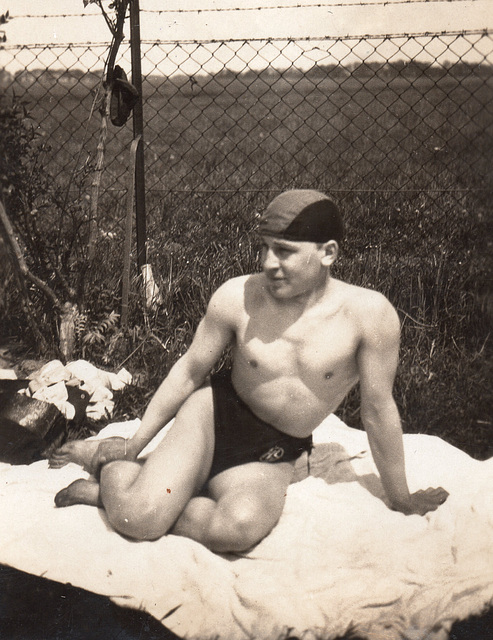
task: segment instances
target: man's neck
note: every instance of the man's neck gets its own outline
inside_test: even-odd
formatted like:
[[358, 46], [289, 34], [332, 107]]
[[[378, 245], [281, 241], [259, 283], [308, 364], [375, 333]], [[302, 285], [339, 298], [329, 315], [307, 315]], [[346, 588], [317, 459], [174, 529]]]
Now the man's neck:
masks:
[[336, 282], [330, 275], [328, 271], [327, 272], [320, 284], [312, 289], [310, 291], [291, 298], [282, 299], [274, 298], [273, 299], [278, 306], [284, 310], [292, 309], [293, 311], [297, 311], [300, 315], [306, 311], [317, 306], [322, 300], [327, 300], [335, 286]]

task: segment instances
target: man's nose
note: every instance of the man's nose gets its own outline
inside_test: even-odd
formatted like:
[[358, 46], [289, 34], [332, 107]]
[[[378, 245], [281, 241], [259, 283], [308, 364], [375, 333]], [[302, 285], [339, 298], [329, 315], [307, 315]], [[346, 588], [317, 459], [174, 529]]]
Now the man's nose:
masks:
[[276, 270], [279, 266], [279, 262], [277, 257], [275, 253], [272, 249], [268, 248], [264, 249], [262, 265], [264, 270]]

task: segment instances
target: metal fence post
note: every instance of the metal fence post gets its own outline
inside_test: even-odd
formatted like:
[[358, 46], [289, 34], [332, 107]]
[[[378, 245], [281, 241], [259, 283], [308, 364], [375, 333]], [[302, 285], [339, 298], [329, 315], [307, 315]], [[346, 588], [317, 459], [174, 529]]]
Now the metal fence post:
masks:
[[135, 176], [136, 235], [137, 241], [137, 263], [140, 274], [147, 261], [145, 187], [143, 129], [143, 111], [140, 31], [140, 13], [139, 0], [130, 0], [130, 32], [132, 75], [132, 83], [139, 93], [139, 98], [133, 109], [133, 131], [134, 139], [141, 138], [137, 148]]

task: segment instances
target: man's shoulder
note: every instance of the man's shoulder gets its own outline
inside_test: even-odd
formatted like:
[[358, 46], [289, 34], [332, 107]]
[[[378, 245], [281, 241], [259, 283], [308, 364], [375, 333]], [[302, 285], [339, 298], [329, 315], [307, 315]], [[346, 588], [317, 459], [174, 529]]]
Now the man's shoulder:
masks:
[[251, 281], [256, 276], [246, 275], [235, 277], [227, 280], [216, 289], [211, 298], [211, 305], [229, 308], [234, 308], [238, 305], [243, 305], [245, 297], [245, 293]]
[[246, 284], [252, 276], [247, 275], [243, 275], [228, 279], [218, 287], [213, 295], [222, 297], [237, 296], [243, 296]]
[[347, 283], [342, 283], [345, 289], [346, 294], [349, 300], [361, 306], [368, 306], [376, 308], [385, 308], [387, 307], [394, 308], [387, 297], [378, 291], [368, 288]]
[[346, 305], [354, 318], [359, 320], [362, 327], [370, 329], [376, 328], [385, 329], [385, 328], [394, 329], [399, 327], [399, 321], [397, 312], [395, 308], [386, 296], [375, 290], [364, 287], [344, 283], [344, 293]]

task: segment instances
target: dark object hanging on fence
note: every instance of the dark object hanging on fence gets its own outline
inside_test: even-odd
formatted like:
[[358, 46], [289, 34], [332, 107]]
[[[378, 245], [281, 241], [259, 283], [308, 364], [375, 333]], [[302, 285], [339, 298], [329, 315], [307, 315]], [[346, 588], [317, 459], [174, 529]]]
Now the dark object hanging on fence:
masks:
[[135, 87], [128, 81], [124, 70], [116, 64], [113, 71], [110, 105], [110, 118], [113, 125], [118, 126], [122, 126], [127, 122], [132, 110], [139, 98], [139, 93]]

